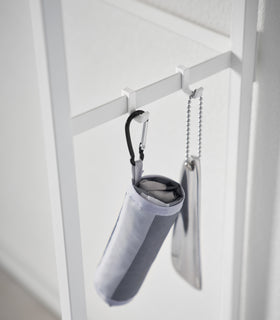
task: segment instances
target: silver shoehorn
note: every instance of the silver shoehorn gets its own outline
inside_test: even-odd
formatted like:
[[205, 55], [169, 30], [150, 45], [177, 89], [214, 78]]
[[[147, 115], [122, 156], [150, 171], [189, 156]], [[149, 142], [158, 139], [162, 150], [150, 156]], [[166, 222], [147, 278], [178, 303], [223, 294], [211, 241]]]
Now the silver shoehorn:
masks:
[[[201, 146], [202, 103], [202, 87], [198, 90], [195, 90], [189, 97], [187, 115], [187, 131], [186, 154], [186, 158], [183, 166], [181, 184], [185, 192], [185, 198], [183, 206], [174, 225], [172, 244], [172, 261], [175, 269], [183, 279], [195, 288], [201, 290], [202, 286], [201, 261], [200, 250], [200, 230], [199, 226], [200, 214], [200, 204], [201, 172], [200, 168]], [[199, 96], [199, 116], [198, 139], [198, 156], [189, 156], [190, 117], [191, 107], [191, 100]]]

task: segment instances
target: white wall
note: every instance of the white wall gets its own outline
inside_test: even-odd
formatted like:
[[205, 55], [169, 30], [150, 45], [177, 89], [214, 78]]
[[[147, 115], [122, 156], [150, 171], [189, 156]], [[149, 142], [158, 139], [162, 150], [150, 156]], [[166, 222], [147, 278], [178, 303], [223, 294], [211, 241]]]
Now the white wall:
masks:
[[196, 23], [205, 27], [226, 35], [230, 35], [230, 22], [231, 8], [232, 0], [202, 0], [198, 1], [190, 0], [137, 0], [149, 4], [185, 19]]
[[0, 82], [0, 147], [1, 153], [0, 164], [0, 262], [30, 287], [30, 289], [43, 296], [47, 304], [58, 305], [56, 282], [56, 269], [55, 265], [50, 214], [50, 207], [48, 193], [46, 169], [37, 84], [29, 8], [27, 0], [21, 1], [0, 1], [0, 36], [1, 42], [0, 59], [1, 63]]
[[[113, 309], [107, 308], [97, 297], [92, 286], [94, 270], [116, 218], [130, 175], [130, 171], [123, 131], [124, 118], [115, 120], [75, 138], [75, 145], [87, 299], [89, 318], [118, 319], [159, 317], [166, 319], [187, 316], [191, 319], [218, 319], [220, 302], [223, 217], [223, 196], [226, 142], [228, 73], [224, 72], [204, 82], [205, 90], [205, 99], [203, 159], [202, 248], [204, 287], [203, 292], [197, 292], [187, 286], [173, 271], [170, 261], [170, 239], [166, 242], [141, 291], [133, 303], [123, 308]], [[12, 1], [0, 4], [2, 46], [6, 49], [1, 51], [1, 111], [0, 124], [1, 158], [0, 261], [12, 270], [53, 306], [57, 305], [57, 294], [55, 266], [39, 104], [28, 1]], [[72, 110], [75, 114], [119, 96], [121, 88], [128, 86], [136, 88], [173, 73], [177, 64], [193, 64], [212, 56], [214, 52], [202, 46], [97, 1], [79, 1], [69, 0], [63, 2]], [[277, 61], [280, 49], [277, 40], [280, 10], [278, 0], [266, 0], [262, 12], [264, 24], [260, 44], [257, 76], [260, 88], [253, 114], [253, 131], [254, 143], [251, 154], [252, 168], [251, 173], [252, 179], [250, 217], [248, 237], [248, 263], [245, 293], [245, 319], [265, 319], [265, 313], [269, 320], [278, 319], [277, 310], [277, 269], [280, 259], [276, 249], [279, 242], [277, 231], [278, 207], [277, 196], [278, 181], [277, 176], [279, 145], [279, 65]], [[151, 120], [145, 163], [146, 172], [155, 172], [178, 178], [184, 151], [185, 100], [180, 92], [150, 106]], [[209, 5], [204, 25], [228, 34], [230, 1], [212, 1]], [[192, 18], [179, 0], [173, 8], [171, 2], [153, 1], [153, 4], [175, 13], [185, 11], [184, 16], [201, 23], [206, 14], [196, 15], [195, 4]]]

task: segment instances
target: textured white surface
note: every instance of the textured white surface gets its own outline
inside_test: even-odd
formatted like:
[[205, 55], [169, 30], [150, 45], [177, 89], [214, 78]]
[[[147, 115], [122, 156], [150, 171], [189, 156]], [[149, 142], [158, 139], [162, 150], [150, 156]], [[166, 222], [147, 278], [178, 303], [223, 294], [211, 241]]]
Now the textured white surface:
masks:
[[211, 57], [215, 55], [215, 52], [183, 37], [161, 28], [140, 18], [134, 16], [101, 1], [91, 1], [85, 0], [78, 2], [70, 0], [63, 2], [64, 9], [66, 44], [69, 66], [69, 75], [70, 95], [73, 115], [84, 111], [120, 96], [122, 89], [128, 86], [132, 88], [138, 88], [174, 73], [178, 64], [192, 65]]
[[231, 6], [232, 0], [202, 0], [198, 1], [192, 0], [137, 0], [146, 3], [166, 11], [176, 15], [182, 18], [196, 23], [226, 35], [230, 35], [231, 11]]

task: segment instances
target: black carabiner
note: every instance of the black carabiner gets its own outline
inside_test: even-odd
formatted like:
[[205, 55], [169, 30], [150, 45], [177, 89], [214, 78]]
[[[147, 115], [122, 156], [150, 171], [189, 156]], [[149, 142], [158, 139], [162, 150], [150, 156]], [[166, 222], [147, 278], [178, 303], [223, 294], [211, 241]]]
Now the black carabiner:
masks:
[[[130, 161], [133, 166], [135, 166], [135, 156], [132, 144], [130, 133], [130, 124], [133, 119], [144, 113], [146, 113], [142, 110], [137, 110], [132, 113], [129, 116], [126, 122], [125, 127], [125, 132], [127, 144], [130, 155]], [[143, 161], [144, 157], [144, 148], [143, 141], [141, 141], [139, 145], [139, 156], [142, 161]], [[145, 130], [146, 132], [147, 128], [147, 124], [146, 126], [145, 123], [147, 123], [148, 120], [146, 120], [144, 124], [143, 129], [143, 131]], [[145, 132], [142, 133], [142, 139], [146, 136]]]

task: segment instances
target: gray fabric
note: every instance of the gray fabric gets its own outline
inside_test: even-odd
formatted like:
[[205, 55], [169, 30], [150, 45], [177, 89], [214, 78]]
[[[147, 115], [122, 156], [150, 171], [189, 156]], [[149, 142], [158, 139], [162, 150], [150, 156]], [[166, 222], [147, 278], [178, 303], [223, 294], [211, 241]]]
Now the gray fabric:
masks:
[[137, 184], [141, 178], [143, 173], [143, 162], [142, 160], [138, 160], [136, 161], [135, 162], [135, 166], [132, 166], [132, 174], [133, 184]]
[[163, 243], [163, 242], [167, 235], [177, 216], [176, 214], [169, 216], [156, 216], [153, 221], [148, 232], [144, 241], [137, 254], [124, 277], [115, 291], [112, 297], [113, 300], [118, 301], [122, 301], [127, 300], [134, 296], [137, 293], [147, 274]]
[[109, 240], [102, 258], [95, 274], [95, 285], [98, 286], [104, 295], [110, 297], [117, 287], [130, 266], [143, 242], [155, 216], [146, 211], [141, 211], [136, 202], [128, 195], [126, 195], [119, 217], [112, 234]]
[[141, 187], [142, 188], [143, 188], [150, 191], [163, 191], [167, 190], [167, 188], [166, 184], [162, 183], [163, 182], [152, 181], [148, 179], [142, 179], [139, 184]]
[[149, 176], [147, 177], [143, 177], [135, 186], [136, 189], [141, 195], [150, 197], [154, 198], [163, 202], [170, 205], [178, 199], [180, 200], [182, 195], [181, 186], [176, 182], [169, 179], [165, 177], [159, 176]]
[[[108, 243], [103, 256], [98, 266], [95, 276], [95, 286], [98, 293], [109, 305], [118, 305], [126, 303], [131, 300], [138, 291], [168, 232], [175, 220], [182, 206], [184, 198], [184, 192], [179, 184], [167, 178], [159, 176], [151, 176], [143, 178], [144, 179], [161, 183], [166, 182], [166, 187], [158, 185], [159, 188], [164, 188], [163, 192], [173, 191], [177, 195], [171, 198], [171, 202], [166, 204], [157, 199], [150, 200], [139, 193], [140, 188], [132, 184], [128, 190], [117, 222]], [[150, 186], [153, 190], [158, 183], [147, 183], [145, 187]], [[164, 201], [169, 201], [166, 197]], [[157, 192], [155, 189], [151, 192]]]

